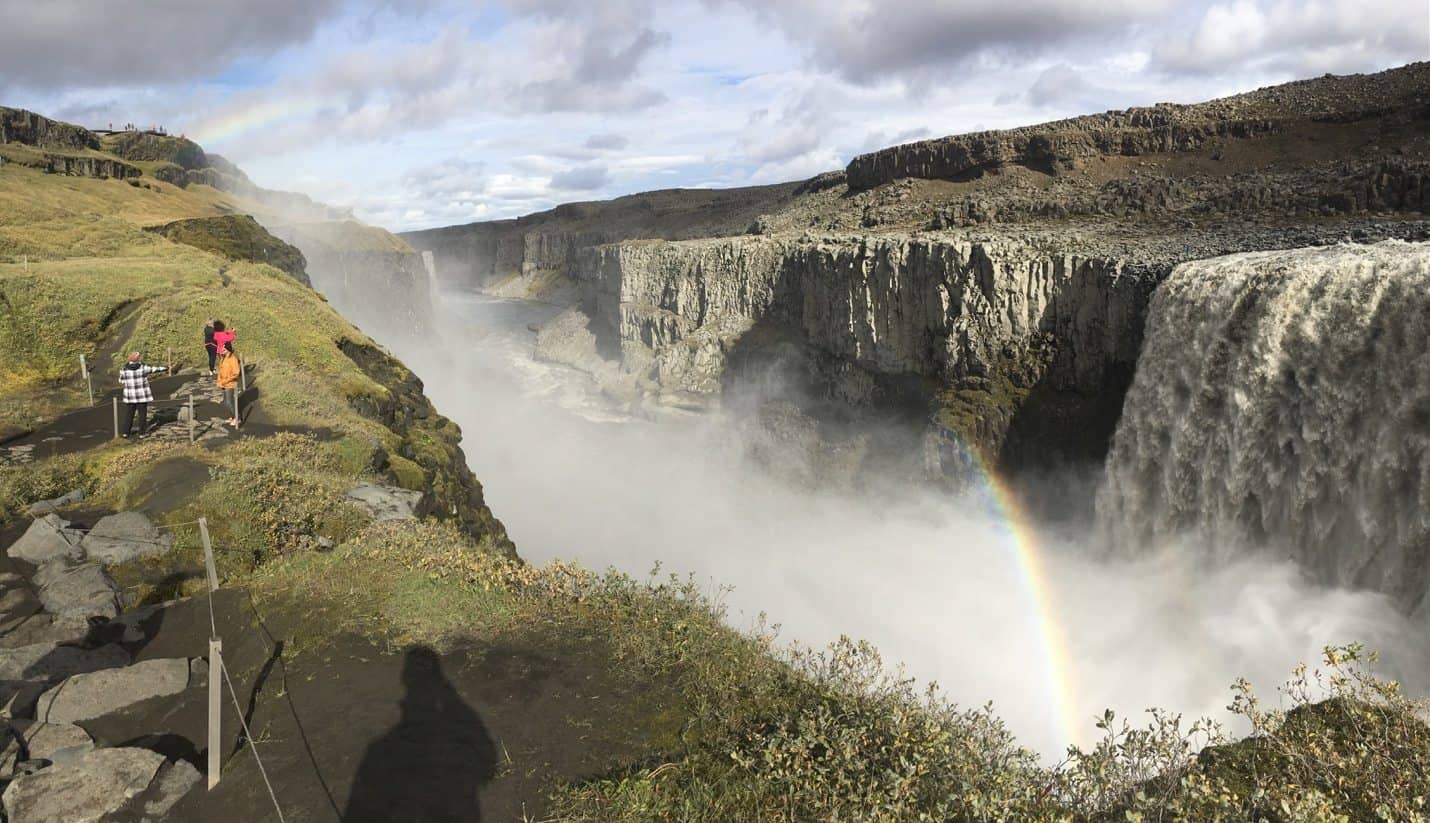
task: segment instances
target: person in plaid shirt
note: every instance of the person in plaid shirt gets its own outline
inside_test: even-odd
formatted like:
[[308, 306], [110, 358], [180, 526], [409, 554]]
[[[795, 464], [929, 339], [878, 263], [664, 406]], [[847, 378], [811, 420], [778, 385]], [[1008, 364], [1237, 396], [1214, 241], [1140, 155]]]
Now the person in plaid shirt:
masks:
[[134, 419], [137, 410], [139, 421], [138, 435], [144, 434], [147, 426], [147, 406], [154, 399], [149, 381], [149, 375], [166, 371], [166, 367], [145, 365], [141, 362], [139, 352], [129, 354], [127, 363], [120, 372], [119, 379], [126, 408], [122, 437], [127, 438], [131, 436]]

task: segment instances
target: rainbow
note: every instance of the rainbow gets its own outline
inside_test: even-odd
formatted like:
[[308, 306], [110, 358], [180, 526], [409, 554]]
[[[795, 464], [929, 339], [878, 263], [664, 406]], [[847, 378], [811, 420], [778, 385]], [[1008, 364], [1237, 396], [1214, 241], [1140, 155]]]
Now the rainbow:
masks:
[[978, 449], [964, 445], [962, 449], [981, 480], [983, 488], [991, 502], [1006, 538], [1006, 543], [1013, 551], [1028, 598], [1033, 605], [1039, 638], [1047, 670], [1045, 682], [1049, 684], [1049, 702], [1054, 708], [1061, 738], [1071, 744], [1081, 744], [1083, 735], [1079, 733], [1085, 722], [1079, 715], [1078, 684], [1052, 581], [1032, 518], [1026, 510], [1017, 493], [982, 456]]
[[249, 133], [280, 127], [296, 118], [317, 113], [325, 107], [325, 102], [312, 98], [277, 97], [255, 101], [252, 105], [234, 106], [194, 124], [185, 135], [202, 146], [216, 148], [233, 139]]

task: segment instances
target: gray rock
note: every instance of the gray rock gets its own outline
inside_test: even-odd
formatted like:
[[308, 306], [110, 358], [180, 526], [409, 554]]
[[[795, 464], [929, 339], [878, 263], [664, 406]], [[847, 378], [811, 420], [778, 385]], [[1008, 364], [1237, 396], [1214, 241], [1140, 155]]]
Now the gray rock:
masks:
[[132, 798], [142, 793], [149, 787], [165, 760], [164, 756], [148, 750], [136, 748], [94, 749], [69, 762], [52, 766], [18, 778], [3, 793], [3, 804], [9, 823], [51, 823], [56, 820], [71, 823], [94, 823], [119, 810]]
[[37, 565], [60, 559], [81, 559], [84, 553], [79, 546], [82, 534], [68, 528], [70, 523], [53, 514], [47, 514], [36, 519], [26, 531], [7, 551], [9, 556]]
[[19, 730], [19, 735], [30, 760], [47, 760], [54, 761], [60, 752], [88, 751], [94, 749], [95, 745], [89, 734], [81, 726], [65, 723], [51, 723], [35, 722]]
[[161, 768], [149, 787], [139, 801], [138, 815], [141, 821], [159, 821], [164, 819], [168, 813], [182, 798], [202, 781], [202, 774], [191, 764], [181, 759], [166, 764]]
[[189, 661], [183, 657], [142, 661], [125, 668], [107, 670], [73, 676], [42, 694], [36, 706], [36, 718], [48, 723], [73, 723], [97, 718], [150, 698], [178, 694], [189, 685]]
[[9, 730], [5, 730], [3, 742], [0, 746], [0, 781], [7, 781], [13, 779], [17, 772], [17, 767], [22, 759], [23, 749], [19, 740]]
[[88, 563], [72, 566], [56, 560], [43, 566], [37, 572], [34, 580], [39, 588], [38, 595], [43, 608], [60, 619], [81, 620], [97, 616], [112, 619], [120, 612], [121, 606], [119, 586], [98, 563]]
[[24, 576], [14, 572], [4, 572], [0, 574], [0, 588], [11, 588], [24, 585], [26, 579]]
[[396, 487], [363, 482], [348, 491], [346, 496], [360, 508], [366, 511], [377, 521], [415, 519], [417, 507], [422, 499], [422, 493]]
[[60, 509], [73, 505], [86, 499], [86, 495], [82, 489], [75, 489], [59, 497], [48, 500], [39, 501], [31, 505], [27, 511], [30, 516], [35, 517], [56, 512]]
[[142, 557], [159, 556], [167, 553], [173, 546], [173, 536], [157, 528], [144, 514], [137, 512], [123, 512], [102, 518], [89, 532], [82, 542], [81, 547], [89, 559], [111, 564], [123, 563]]
[[125, 666], [130, 662], [130, 655], [118, 645], [110, 644], [94, 649], [87, 649], [75, 646], [62, 646], [55, 643], [38, 643], [17, 648], [0, 650], [0, 681], [54, 682], [78, 674]]
[[190, 661], [190, 679], [189, 684], [196, 687], [207, 685], [207, 681], [209, 672], [209, 665], [207, 660], [203, 658], [192, 658]]

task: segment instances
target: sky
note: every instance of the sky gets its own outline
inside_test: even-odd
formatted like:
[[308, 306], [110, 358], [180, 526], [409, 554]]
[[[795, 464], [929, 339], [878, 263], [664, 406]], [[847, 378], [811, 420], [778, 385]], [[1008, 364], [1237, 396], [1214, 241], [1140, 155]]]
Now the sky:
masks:
[[304, 193], [395, 231], [512, 217], [571, 201], [601, 199], [657, 188], [743, 186], [799, 179], [842, 167], [858, 153], [901, 142], [1162, 102], [1192, 102], [1322, 73], [1365, 73], [1430, 58], [1430, 3], [1425, 0], [1236, 0], [1182, 3], [1150, 0], [506, 0], [488, 3], [434, 0], [0, 0], [0, 102], [94, 128], [129, 122], [161, 125], [237, 162], [260, 186]]

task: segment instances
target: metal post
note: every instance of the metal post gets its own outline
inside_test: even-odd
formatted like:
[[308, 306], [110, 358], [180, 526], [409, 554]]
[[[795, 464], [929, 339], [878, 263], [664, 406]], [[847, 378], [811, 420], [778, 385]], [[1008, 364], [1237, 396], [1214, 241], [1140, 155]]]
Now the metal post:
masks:
[[241, 383], [241, 391], [246, 392], [246, 367], [243, 359], [239, 356]]
[[119, 439], [119, 414], [118, 405], [119, 401], [117, 397], [112, 398], [113, 417], [114, 439]]
[[206, 518], [201, 517], [198, 521], [201, 539], [205, 555], [206, 569], [210, 591], [217, 591], [219, 586], [218, 581], [210, 536], [208, 530]]
[[195, 418], [195, 410], [192, 390], [190, 390], [188, 395], [187, 406], [188, 409], [189, 437], [191, 443], [195, 441], [196, 437], [195, 429], [196, 425]]
[[80, 355], [82, 375], [86, 381], [89, 403], [91, 407], [94, 405], [92, 378], [87, 367], [86, 355], [82, 354]]
[[207, 787], [210, 791], [219, 783], [223, 745], [221, 738], [221, 684], [224, 674], [221, 649], [221, 639], [211, 638], [209, 642], [208, 677], [208, 764]]

